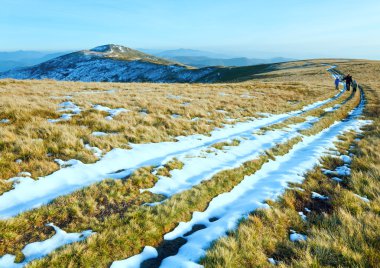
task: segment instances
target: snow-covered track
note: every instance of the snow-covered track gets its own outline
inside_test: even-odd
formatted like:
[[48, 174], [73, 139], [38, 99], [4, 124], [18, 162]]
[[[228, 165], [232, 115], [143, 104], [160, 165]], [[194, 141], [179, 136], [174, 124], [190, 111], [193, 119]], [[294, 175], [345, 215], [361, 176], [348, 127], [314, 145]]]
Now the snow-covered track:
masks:
[[88, 164], [78, 163], [72, 166], [61, 169], [47, 176], [39, 178], [38, 180], [27, 180], [16, 185], [15, 188], [7, 192], [0, 196], [0, 218], [7, 218], [15, 216], [22, 212], [36, 208], [48, 203], [60, 196], [69, 194], [77, 190], [108, 178], [124, 178], [140, 167], [149, 166], [157, 166], [172, 158], [190, 151], [204, 149], [215, 143], [236, 138], [244, 137], [264, 127], [279, 123], [291, 118], [320, 107], [340, 97], [343, 92], [339, 92], [334, 97], [308, 105], [299, 110], [288, 113], [276, 115], [227, 126], [223, 128], [212, 131], [210, 136], [198, 135], [193, 135], [185, 137], [179, 137], [177, 142], [168, 142], [145, 144], [140, 144], [132, 145], [132, 150], [115, 149], [106, 154], [102, 159], [93, 164]]
[[[359, 106], [352, 110], [346, 118], [336, 122], [317, 134], [303, 137], [303, 141], [297, 144], [286, 154], [264, 164], [259, 171], [245, 178], [229, 192], [221, 194], [213, 199], [206, 210], [202, 212], [194, 212], [191, 220], [187, 222], [182, 222], [171, 232], [164, 236], [164, 240], [186, 239], [186, 243], [180, 247], [178, 253], [163, 260], [161, 267], [197, 267], [196, 262], [204, 255], [205, 251], [213, 241], [225, 235], [227, 231], [236, 228], [239, 220], [255, 209], [267, 206], [262, 202], [268, 199], [273, 199], [282, 194], [289, 182], [302, 182], [304, 173], [313, 168], [321, 157], [329, 153], [328, 149], [334, 147], [334, 142], [338, 141], [338, 136], [347, 131], [352, 131], [360, 132], [360, 128], [369, 122], [359, 119], [365, 104], [363, 92], [361, 92], [361, 100]], [[138, 267], [145, 260], [156, 257], [158, 254], [153, 247], [146, 247], [142, 253], [122, 261], [114, 262], [113, 267]]]

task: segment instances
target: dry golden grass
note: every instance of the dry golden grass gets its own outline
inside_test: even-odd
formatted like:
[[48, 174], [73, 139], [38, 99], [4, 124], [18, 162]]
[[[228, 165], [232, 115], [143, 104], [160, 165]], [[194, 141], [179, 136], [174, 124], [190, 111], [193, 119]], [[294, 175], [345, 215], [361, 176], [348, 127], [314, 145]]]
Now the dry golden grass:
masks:
[[[323, 174], [318, 167], [307, 175], [305, 180], [300, 186], [306, 191], [287, 190], [278, 201], [268, 201], [272, 208], [268, 210], [260, 210], [252, 214], [247, 220], [240, 224], [238, 230], [217, 241], [201, 262], [206, 267], [264, 267], [271, 266], [267, 259], [271, 257], [280, 262], [278, 267], [377, 267], [380, 260], [380, 245], [379, 241], [380, 229], [380, 181], [380, 154], [378, 149], [380, 145], [380, 87], [376, 81], [380, 68], [380, 63], [358, 61], [353, 64], [342, 63], [339, 67], [346, 73], [351, 72], [357, 80], [362, 81], [368, 101], [365, 112], [365, 117], [374, 121], [372, 125], [365, 127], [365, 132], [361, 134], [362, 140], [354, 142], [355, 133], [349, 133], [341, 137], [341, 142], [336, 145], [341, 154], [349, 150], [355, 154], [351, 167], [353, 173], [340, 184], [333, 181]], [[289, 241], [289, 229], [308, 234], [307, 242], [295, 243]], [[334, 157], [324, 157], [322, 164], [326, 169], [332, 169], [343, 164]], [[310, 199], [311, 190], [331, 197], [327, 203]], [[297, 211], [305, 211], [305, 206], [313, 211], [307, 215], [307, 222], [302, 221]], [[358, 198], [355, 194], [368, 197], [371, 202], [367, 203]], [[349, 148], [354, 143], [354, 148]]]
[[[209, 181], [205, 181], [192, 189], [176, 195], [172, 197], [162, 204], [154, 207], [143, 207], [139, 208], [134, 211], [126, 212], [122, 218], [113, 217], [107, 218], [98, 235], [82, 244], [77, 244], [58, 251], [54, 253], [48, 258], [34, 263], [31, 267], [42, 267], [48, 264], [53, 265], [61, 263], [69, 263], [74, 266], [92, 266], [96, 263], [101, 266], [105, 266], [113, 260], [118, 259], [125, 258], [140, 252], [143, 245], [152, 245], [157, 246], [162, 240], [163, 235], [174, 228], [179, 221], [188, 221], [193, 211], [202, 211], [206, 208], [209, 201], [218, 194], [228, 191], [239, 182], [247, 175], [253, 174], [265, 162], [271, 157], [287, 153], [293, 145], [301, 141], [301, 137], [297, 137], [267, 152], [258, 159], [254, 161], [250, 161], [238, 168], [221, 172], [216, 175]], [[357, 105], [356, 98], [352, 98], [348, 103], [344, 113], [337, 111], [332, 112], [335, 117], [329, 115], [322, 118], [321, 121], [327, 122], [323, 125], [327, 127], [332, 124], [335, 120], [340, 120], [342, 116], [347, 116], [348, 111]], [[315, 131], [312, 133], [320, 131], [320, 125], [314, 125]], [[102, 245], [100, 250], [98, 245]], [[86, 254], [82, 254], [85, 250]], [[112, 258], [108, 257], [112, 254]]]
[[[0, 178], [5, 179], [15, 175], [21, 171], [30, 171], [34, 177], [45, 175], [58, 169], [53, 158], [69, 159], [73, 157], [88, 163], [96, 160], [92, 153], [83, 147], [84, 143], [99, 147], [105, 152], [115, 147], [128, 148], [128, 143], [154, 142], [172, 140], [175, 136], [209, 132], [213, 128], [229, 122], [228, 117], [238, 120], [245, 120], [259, 112], [279, 113], [298, 109], [306, 104], [330, 97], [335, 94], [330, 76], [325, 72], [326, 66], [320, 66], [323, 61], [311, 63], [308, 67], [297, 68], [303, 64], [290, 63], [283, 68], [294, 68], [269, 72], [263, 80], [231, 84], [139, 84], [85, 83], [42, 81], [20, 81], [6, 80], [0, 81], [0, 91], [3, 97], [0, 101], [0, 119], [9, 118], [11, 122], [0, 127]], [[162, 235], [172, 229], [180, 221], [188, 220], [193, 211], [205, 209], [209, 201], [218, 194], [229, 190], [247, 174], [251, 174], [272, 156], [286, 153], [300, 139], [295, 139], [269, 152], [258, 160], [247, 163], [237, 169], [220, 172], [212, 179], [185, 192], [174, 196], [161, 205], [153, 208], [140, 205], [146, 202], [153, 202], [163, 198], [146, 193], [140, 194], [138, 189], [151, 187], [157, 179], [148, 167], [140, 170], [127, 180], [102, 182], [67, 196], [59, 198], [52, 203], [9, 220], [0, 222], [0, 256], [6, 253], [16, 253], [21, 259], [20, 249], [27, 243], [42, 240], [52, 235], [52, 230], [44, 225], [48, 222], [54, 222], [67, 231], [80, 231], [91, 228], [99, 233], [84, 243], [78, 243], [59, 250], [46, 259], [33, 263], [30, 267], [63, 266], [81, 267], [108, 266], [111, 261], [127, 257], [139, 252], [144, 245], [159, 245]], [[66, 95], [71, 95], [73, 102], [82, 108], [82, 113], [65, 122], [52, 124], [46, 119], [59, 117], [58, 106]], [[131, 111], [116, 116], [113, 121], [105, 120], [106, 113], [93, 110], [92, 104], [99, 104], [113, 108], [125, 108]], [[341, 109], [345, 111], [330, 116], [319, 114], [325, 123], [314, 127], [319, 130], [345, 115], [346, 109]], [[167, 175], [171, 169], [181, 168], [182, 162], [173, 160], [162, 169], [162, 175]], [[114, 132], [118, 134], [102, 137], [95, 137], [90, 134], [94, 131]], [[0, 193], [12, 187], [0, 179]], [[23, 159], [21, 164], [14, 163], [16, 159]], [[171, 114], [179, 114], [180, 118], [172, 118]], [[233, 141], [219, 146], [234, 145]], [[107, 93], [111, 89], [115, 89], [116, 93]], [[350, 101], [353, 106], [357, 98]], [[197, 121], [190, 120], [199, 117]]]
[[[156, 142], [172, 140], [177, 136], [198, 133], [208, 133], [214, 128], [229, 122], [229, 118], [238, 120], [245, 120], [258, 112], [279, 113], [296, 109], [308, 103], [331, 96], [333, 92], [327, 91], [323, 83], [313, 85], [301, 82], [289, 83], [250, 82], [237, 84], [169, 84], [86, 83], [71, 82], [0, 80], [0, 119], [9, 119], [10, 123], [1, 123], [0, 134], [0, 193], [10, 189], [11, 185], [3, 180], [17, 175], [21, 171], [31, 172], [34, 178], [48, 174], [59, 168], [54, 162], [55, 158], [66, 160], [77, 159], [86, 162], [92, 162], [96, 160], [92, 152], [84, 148], [85, 142], [106, 152], [114, 148], [128, 148], [128, 142], [137, 143]], [[81, 114], [73, 116], [71, 120], [52, 124], [46, 120], [60, 117], [58, 104], [69, 99], [82, 109]], [[130, 111], [118, 115], [111, 121], [106, 120], [107, 113], [92, 109], [93, 104], [99, 104], [112, 108], [124, 108]], [[91, 135], [95, 130], [115, 134], [101, 137]], [[173, 119], [173, 113], [181, 116]], [[15, 163], [20, 158], [23, 163]], [[148, 114], [141, 114], [142, 110]], [[65, 98], [72, 95], [71, 99]]]
[[[162, 204], [153, 207], [143, 206], [135, 210], [127, 212], [121, 217], [113, 217], [107, 218], [98, 234], [90, 238], [84, 243], [69, 246], [52, 254], [47, 258], [31, 263], [30, 267], [44, 267], [47, 265], [55, 266], [63, 263], [73, 267], [107, 267], [112, 261], [129, 257], [140, 252], [145, 245], [150, 245], [157, 246], [162, 240], [163, 235], [171, 230], [181, 221], [188, 221], [194, 211], [202, 211], [206, 209], [209, 202], [212, 198], [226, 191], [229, 191], [247, 175], [251, 174], [258, 170], [268, 160], [268, 156], [264, 154], [259, 158], [255, 160], [246, 162], [241, 166], [237, 168], [220, 172], [214, 176], [211, 180], [205, 181], [191, 189], [175, 195]], [[273, 154], [277, 155], [289, 151], [295, 143], [299, 142], [299, 139], [295, 138], [286, 143], [279, 145], [280, 150]]]

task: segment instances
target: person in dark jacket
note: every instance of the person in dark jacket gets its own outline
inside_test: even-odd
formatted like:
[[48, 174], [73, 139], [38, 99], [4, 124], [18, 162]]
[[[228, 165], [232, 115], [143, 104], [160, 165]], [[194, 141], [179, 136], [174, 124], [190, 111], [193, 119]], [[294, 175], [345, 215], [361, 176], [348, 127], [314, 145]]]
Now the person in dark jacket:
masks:
[[337, 76], [334, 82], [335, 82], [335, 89], [338, 90], [339, 90], [339, 86], [340, 80]]
[[356, 80], [353, 80], [352, 84], [353, 90], [355, 93], [357, 89], [358, 88], [358, 84], [357, 84]]
[[350, 91], [350, 86], [352, 82], [352, 76], [349, 74], [347, 74], [342, 80], [346, 82], [346, 90], [349, 91]]

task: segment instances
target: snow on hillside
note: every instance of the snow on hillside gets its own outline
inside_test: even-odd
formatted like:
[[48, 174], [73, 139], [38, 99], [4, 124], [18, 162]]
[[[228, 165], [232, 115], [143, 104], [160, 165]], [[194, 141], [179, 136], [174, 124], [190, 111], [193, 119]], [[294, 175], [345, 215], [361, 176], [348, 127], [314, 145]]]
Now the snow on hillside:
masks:
[[194, 82], [213, 72], [214, 68], [193, 69], [163, 60], [159, 58], [136, 51], [125, 47], [113, 45], [105, 45], [88, 50], [71, 53], [34, 66], [0, 73], [0, 78], [29, 79], [50, 79], [67, 81], [102, 82]]

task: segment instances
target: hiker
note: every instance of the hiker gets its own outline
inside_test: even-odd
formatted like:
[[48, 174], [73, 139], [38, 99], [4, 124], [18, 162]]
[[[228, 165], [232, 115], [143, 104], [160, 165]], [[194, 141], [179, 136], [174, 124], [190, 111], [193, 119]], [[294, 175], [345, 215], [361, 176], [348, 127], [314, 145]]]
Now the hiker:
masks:
[[346, 90], [349, 91], [350, 91], [350, 86], [352, 82], [352, 76], [350, 74], [346, 74], [348, 75], [344, 77], [343, 80], [346, 81]]
[[356, 81], [357, 80], [353, 80], [352, 84], [353, 90], [353, 92], [356, 92], [358, 85]]
[[336, 77], [335, 82], [335, 89], [338, 90], [339, 90], [339, 86], [340, 80], [338, 77]]

